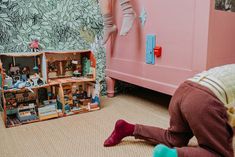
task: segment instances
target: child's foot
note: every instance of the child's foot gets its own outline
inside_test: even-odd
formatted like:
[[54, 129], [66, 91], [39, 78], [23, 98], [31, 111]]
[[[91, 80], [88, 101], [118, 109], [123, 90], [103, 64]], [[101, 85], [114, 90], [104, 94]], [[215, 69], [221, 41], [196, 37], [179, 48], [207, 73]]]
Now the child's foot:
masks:
[[123, 18], [122, 25], [120, 33], [120, 35], [124, 36], [128, 34], [128, 33], [131, 29], [134, 23], [136, 17], [136, 13], [134, 12], [132, 13], [130, 13], [124, 14]]
[[121, 140], [125, 137], [133, 135], [134, 130], [135, 126], [135, 125], [125, 122], [127, 121], [122, 120], [118, 120], [115, 125], [115, 127], [111, 135], [105, 140], [104, 145], [106, 147], [112, 146], [116, 145], [121, 142]]
[[170, 148], [162, 144], [160, 144], [156, 146], [153, 151], [153, 157], [178, 157], [177, 152], [177, 150], [173, 148]]
[[103, 45], [106, 44], [106, 43], [109, 39], [112, 33], [117, 31], [117, 29], [116, 25], [112, 25], [114, 26], [104, 28], [104, 33], [102, 45], [103, 43]]

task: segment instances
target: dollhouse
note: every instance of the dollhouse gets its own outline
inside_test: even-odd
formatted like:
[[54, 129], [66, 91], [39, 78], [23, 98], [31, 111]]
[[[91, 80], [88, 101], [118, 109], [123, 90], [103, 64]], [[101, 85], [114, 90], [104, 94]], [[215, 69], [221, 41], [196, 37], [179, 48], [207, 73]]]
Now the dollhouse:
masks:
[[2, 114], [3, 120], [6, 126], [9, 127], [55, 118], [86, 112], [92, 111], [100, 109], [99, 91], [98, 87], [95, 83], [96, 73], [96, 61], [92, 51], [52, 51], [50, 52], [18, 53], [4, 53], [0, 54], [1, 64], [0, 63], [1, 76], [2, 106], [4, 110]]

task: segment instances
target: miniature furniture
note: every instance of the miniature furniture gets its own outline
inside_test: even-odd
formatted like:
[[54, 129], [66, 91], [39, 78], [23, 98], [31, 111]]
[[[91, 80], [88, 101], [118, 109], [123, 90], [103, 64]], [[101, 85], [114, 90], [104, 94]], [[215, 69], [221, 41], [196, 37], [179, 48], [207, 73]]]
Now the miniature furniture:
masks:
[[[235, 13], [215, 10], [215, 0], [191, 0], [173, 1], [151, 0], [136, 0], [131, 2], [136, 10], [137, 16], [136, 20], [132, 29], [126, 36], [120, 36], [118, 33], [113, 35], [107, 46], [106, 71], [108, 87], [108, 96], [113, 96], [115, 80], [120, 80], [171, 95], [172, 95], [180, 83], [191, 77], [197, 73], [208, 69], [209, 68], [225, 64], [235, 63], [235, 35]], [[121, 9], [118, 3], [114, 1], [113, 13], [115, 18], [115, 22], [118, 28], [121, 28], [122, 20], [122, 14]], [[152, 51], [147, 48], [151, 47], [148, 43], [155, 38], [151, 35], [156, 35], [156, 45], [161, 51], [156, 50], [155, 56]], [[147, 13], [147, 18], [143, 27], [138, 15], [143, 19]], [[154, 56], [147, 58], [148, 52]]]
[[53, 52], [44, 52], [22, 53], [4, 53], [0, 54], [1, 90], [3, 103], [2, 103], [4, 111], [2, 114], [4, 123], [5, 123], [6, 127], [11, 127], [29, 123], [41, 121], [54, 118], [62, 117], [79, 113], [92, 111], [100, 109], [99, 93], [97, 91], [95, 82], [96, 78], [96, 61], [92, 51], [55, 51]]

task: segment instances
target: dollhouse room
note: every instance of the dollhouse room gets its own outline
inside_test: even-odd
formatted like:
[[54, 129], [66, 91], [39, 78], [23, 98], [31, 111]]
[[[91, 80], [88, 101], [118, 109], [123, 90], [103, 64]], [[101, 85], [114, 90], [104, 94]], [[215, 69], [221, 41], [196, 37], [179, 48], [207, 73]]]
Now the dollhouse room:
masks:
[[172, 1], [150, 0], [53, 0], [0, 0], [0, 132], [0, 157], [90, 157], [94, 156], [103, 157], [216, 157], [235, 157], [235, 144], [234, 132], [235, 123], [235, 0], [188, 0]]

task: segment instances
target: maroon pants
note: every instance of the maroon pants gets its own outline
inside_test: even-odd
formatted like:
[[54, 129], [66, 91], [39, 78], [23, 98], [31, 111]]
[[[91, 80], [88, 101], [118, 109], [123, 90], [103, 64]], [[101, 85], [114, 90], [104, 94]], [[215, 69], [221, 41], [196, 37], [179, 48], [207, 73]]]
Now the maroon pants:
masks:
[[[228, 117], [227, 119], [226, 109], [223, 103], [217, 99], [217, 98], [209, 89], [198, 84], [190, 81], [186, 81], [177, 89], [174, 95], [171, 100], [169, 107], [170, 119], [170, 127], [166, 130], [161, 128], [142, 125], [136, 124], [134, 134], [135, 138], [142, 139], [152, 142], [154, 144], [164, 144], [170, 147], [176, 147], [178, 155], [178, 157], [216, 157], [220, 156], [225, 157], [234, 157], [233, 150], [232, 141], [233, 135], [233, 131], [231, 127], [228, 123]], [[197, 138], [199, 146], [197, 147], [191, 147], [187, 146], [189, 141], [194, 135]]]

